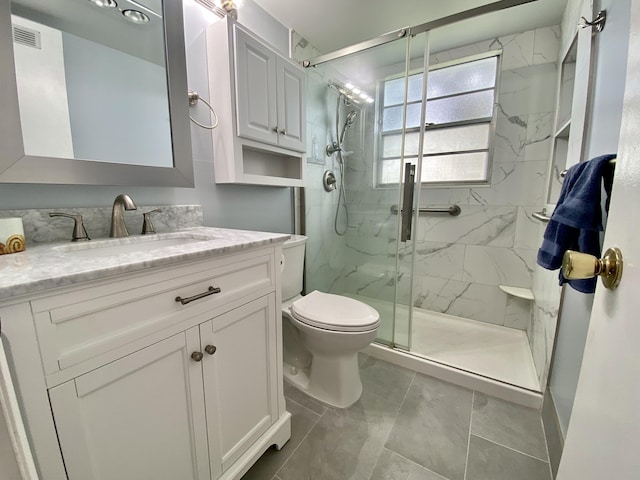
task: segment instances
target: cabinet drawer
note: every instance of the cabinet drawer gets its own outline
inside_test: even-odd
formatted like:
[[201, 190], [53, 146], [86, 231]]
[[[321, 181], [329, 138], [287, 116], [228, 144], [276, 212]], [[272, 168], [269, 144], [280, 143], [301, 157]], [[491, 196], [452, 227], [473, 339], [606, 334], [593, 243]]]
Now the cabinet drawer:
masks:
[[[163, 329], [206, 315], [216, 314], [237, 306], [238, 300], [249, 301], [275, 290], [276, 276], [273, 250], [261, 250], [244, 254], [206, 260], [177, 267], [153, 268], [139, 274], [123, 276], [84, 288], [77, 288], [59, 295], [32, 301], [45, 371], [49, 374], [105, 353]], [[188, 298], [207, 292], [210, 286], [217, 290], [184, 305], [175, 297]]]

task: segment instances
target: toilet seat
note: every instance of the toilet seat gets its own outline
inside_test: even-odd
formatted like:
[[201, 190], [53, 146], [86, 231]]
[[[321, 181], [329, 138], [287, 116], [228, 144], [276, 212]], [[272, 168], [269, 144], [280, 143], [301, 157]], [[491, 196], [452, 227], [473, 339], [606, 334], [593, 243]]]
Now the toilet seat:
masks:
[[378, 327], [380, 320], [378, 312], [367, 304], [348, 297], [320, 292], [316, 290], [295, 301], [291, 305], [291, 314], [297, 320], [310, 326], [326, 330], [348, 332], [358, 332], [369, 331]]

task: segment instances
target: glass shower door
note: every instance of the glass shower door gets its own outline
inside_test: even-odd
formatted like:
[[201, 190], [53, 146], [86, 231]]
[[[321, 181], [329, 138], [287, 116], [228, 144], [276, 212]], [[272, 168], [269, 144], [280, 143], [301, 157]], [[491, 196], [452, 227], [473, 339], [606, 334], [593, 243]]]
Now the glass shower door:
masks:
[[[317, 289], [353, 297], [374, 307], [380, 313], [382, 322], [378, 332], [378, 341], [383, 344], [408, 346], [407, 323], [401, 333], [395, 326], [396, 299], [410, 300], [411, 275], [398, 271], [398, 253], [410, 250], [411, 240], [400, 241], [403, 181], [402, 127], [385, 133], [392, 134], [395, 151], [391, 152], [389, 142], [383, 142], [382, 128], [390, 122], [383, 115], [390, 113], [393, 120], [404, 115], [405, 94], [402, 86], [399, 104], [394, 100], [394, 108], [388, 112], [380, 107], [385, 98], [384, 79], [406, 77], [408, 38], [404, 38], [327, 62], [307, 70], [309, 137], [318, 145], [307, 158], [307, 184], [305, 188], [306, 233], [309, 237], [306, 272], [306, 291]], [[328, 170], [336, 177], [335, 189], [326, 193], [321, 180]], [[397, 293], [408, 289], [409, 295]]]
[[[396, 259], [396, 290], [394, 304], [394, 323], [393, 347], [411, 351], [413, 324], [413, 303], [420, 286], [414, 273], [417, 241], [425, 234], [419, 230], [418, 217], [419, 213], [422, 160], [425, 123], [425, 106], [426, 78], [415, 74], [427, 70], [429, 33], [425, 32], [408, 38], [406, 50], [405, 70], [401, 76], [391, 76], [381, 80], [384, 92], [381, 108], [382, 112], [382, 123], [380, 133], [380, 141], [383, 147], [379, 161], [385, 163], [393, 154], [393, 149], [399, 141], [400, 152], [399, 167], [404, 173], [402, 179], [402, 208], [399, 212], [400, 221]], [[395, 104], [402, 100], [401, 109]], [[401, 138], [397, 132], [401, 132]]]

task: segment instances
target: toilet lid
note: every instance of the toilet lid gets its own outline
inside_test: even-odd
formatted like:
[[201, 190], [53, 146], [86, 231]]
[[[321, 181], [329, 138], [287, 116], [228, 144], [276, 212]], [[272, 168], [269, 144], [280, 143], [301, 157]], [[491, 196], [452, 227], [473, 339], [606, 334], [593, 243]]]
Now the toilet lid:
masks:
[[351, 332], [372, 330], [379, 325], [379, 314], [375, 309], [364, 303], [348, 297], [314, 291], [290, 304], [292, 314], [297, 320], [314, 327], [327, 330]]

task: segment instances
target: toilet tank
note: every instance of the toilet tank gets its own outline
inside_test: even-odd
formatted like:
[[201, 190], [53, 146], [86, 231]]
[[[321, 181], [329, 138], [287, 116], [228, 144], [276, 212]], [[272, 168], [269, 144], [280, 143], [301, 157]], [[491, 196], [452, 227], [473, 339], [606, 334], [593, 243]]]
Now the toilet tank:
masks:
[[301, 235], [291, 235], [291, 238], [283, 244], [283, 255], [281, 264], [282, 280], [282, 300], [284, 301], [292, 298], [301, 293], [303, 286], [303, 275], [305, 252], [305, 244], [308, 237]]

